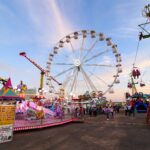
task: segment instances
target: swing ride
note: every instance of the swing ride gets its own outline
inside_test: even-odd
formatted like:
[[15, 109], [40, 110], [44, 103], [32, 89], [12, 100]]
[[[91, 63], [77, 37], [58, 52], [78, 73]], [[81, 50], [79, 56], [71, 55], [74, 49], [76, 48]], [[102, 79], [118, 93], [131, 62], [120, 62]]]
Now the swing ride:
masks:
[[[143, 39], [148, 38], [150, 37], [150, 33], [146, 28], [147, 25], [150, 24], [150, 4], [149, 4], [145, 6], [142, 12], [143, 17], [147, 18], [147, 19], [146, 23], [142, 24], [139, 25], [139, 26], [142, 30], [142, 32], [140, 32], [139, 40], [137, 46], [135, 58], [133, 63], [133, 67], [131, 72], [130, 75], [130, 82], [129, 80], [127, 87], [128, 85], [128, 88], [132, 89], [132, 95], [136, 93], [137, 93], [136, 84], [140, 84], [140, 88], [141, 87], [144, 87], [145, 85], [146, 84], [142, 81], [142, 77], [140, 83], [138, 82], [140, 81], [135, 82], [134, 80], [140, 79], [139, 78], [139, 77], [141, 74], [140, 69], [137, 67], [135, 67], [136, 60], [139, 48], [140, 40]], [[148, 34], [145, 34], [146, 33]]]
[[[146, 5], [148, 6], [145, 6], [143, 11], [142, 14], [146, 19], [147, 17], [147, 19], [146, 23], [140, 24], [139, 26], [142, 30], [142, 32], [140, 32], [139, 38], [137, 46], [135, 58], [133, 64], [132, 71], [131, 69], [130, 77], [127, 87], [132, 90], [132, 94], [126, 93], [126, 98], [130, 97], [131, 98], [132, 98], [131, 102], [135, 102], [136, 101], [136, 108], [138, 112], [146, 112], [147, 108], [147, 104], [146, 100], [147, 96], [144, 97], [145, 94], [141, 93], [143, 92], [138, 92], [136, 86], [136, 85], [140, 85], [138, 86], [142, 87], [146, 86], [142, 79], [143, 75], [144, 77], [144, 72], [142, 76], [141, 75], [141, 71], [140, 70], [136, 65], [135, 67], [138, 52], [139, 50], [139, 45], [141, 40], [143, 39], [150, 38], [150, 32], [147, 30], [146, 25], [147, 27], [150, 23], [150, 4]], [[133, 99], [135, 98], [137, 100], [134, 101]], [[140, 80], [139, 82], [139, 77], [141, 76]]]

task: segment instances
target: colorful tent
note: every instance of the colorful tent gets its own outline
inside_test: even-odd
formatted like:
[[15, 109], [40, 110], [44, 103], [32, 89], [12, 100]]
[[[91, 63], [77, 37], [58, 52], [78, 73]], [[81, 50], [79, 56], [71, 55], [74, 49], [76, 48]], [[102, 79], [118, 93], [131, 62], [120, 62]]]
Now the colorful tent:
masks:
[[150, 94], [137, 93], [135, 94], [130, 97], [135, 98], [141, 98], [146, 99], [150, 98]]
[[0, 91], [0, 99], [7, 100], [12, 100], [17, 99], [15, 100], [20, 100], [20, 97], [18, 96], [17, 95], [13, 89], [11, 82], [11, 81], [10, 77], [4, 86]]

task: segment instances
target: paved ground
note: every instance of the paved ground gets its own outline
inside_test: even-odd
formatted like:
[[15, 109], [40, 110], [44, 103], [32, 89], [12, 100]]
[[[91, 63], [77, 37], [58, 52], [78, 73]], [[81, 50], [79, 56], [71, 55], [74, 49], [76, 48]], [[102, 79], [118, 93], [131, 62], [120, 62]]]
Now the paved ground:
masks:
[[138, 114], [134, 117], [130, 116], [125, 117], [123, 114], [119, 114], [113, 119], [107, 121], [104, 115], [101, 115], [97, 117], [90, 117], [86, 118], [85, 123], [72, 123], [57, 127], [48, 128], [42, 130], [30, 131], [15, 133], [13, 141], [8, 143], [0, 144], [0, 150], [150, 150], [150, 125], [145, 125], [145, 114]]

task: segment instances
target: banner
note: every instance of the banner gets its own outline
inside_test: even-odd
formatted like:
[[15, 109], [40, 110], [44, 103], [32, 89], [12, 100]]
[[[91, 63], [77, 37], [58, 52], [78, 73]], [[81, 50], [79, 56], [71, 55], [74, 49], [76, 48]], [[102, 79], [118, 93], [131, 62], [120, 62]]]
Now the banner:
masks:
[[13, 136], [13, 125], [15, 117], [15, 105], [0, 105], [0, 143], [7, 142], [7, 141], [11, 141]]

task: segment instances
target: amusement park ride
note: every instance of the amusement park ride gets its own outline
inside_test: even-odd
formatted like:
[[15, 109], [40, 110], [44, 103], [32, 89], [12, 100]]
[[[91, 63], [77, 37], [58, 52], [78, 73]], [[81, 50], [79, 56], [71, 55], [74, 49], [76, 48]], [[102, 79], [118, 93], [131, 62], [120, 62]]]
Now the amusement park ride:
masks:
[[[62, 83], [62, 88], [65, 89], [65, 97], [76, 97], [88, 91], [90, 93], [99, 93], [99, 91], [102, 91], [102, 96], [109, 92], [110, 94], [114, 93], [113, 87], [114, 85], [120, 83], [119, 76], [122, 71], [122, 63], [121, 65], [122, 60], [121, 55], [116, 44], [113, 43], [111, 38], [107, 38], [103, 33], [98, 33], [93, 30], [80, 30], [82, 31], [77, 31], [67, 35], [58, 41], [50, 53], [47, 63], [47, 69], [50, 73], [53, 76]], [[55, 90], [55, 91], [59, 91], [59, 86], [58, 88], [50, 82], [49, 78], [47, 78], [47, 84], [51, 93]], [[109, 74], [109, 79], [105, 76]]]
[[58, 82], [54, 77], [50, 76], [49, 76], [48, 72], [39, 65], [34, 61], [27, 56], [25, 52], [21, 52], [20, 55], [21, 56], [25, 57], [27, 60], [28, 60], [36, 67], [41, 71], [40, 85], [40, 88], [38, 90], [40, 95], [43, 95], [43, 90], [44, 76], [45, 75], [54, 81], [58, 84], [60, 85], [62, 84]]
[[7, 80], [0, 77], [0, 84], [6, 85], [4, 84], [8, 81]]
[[[135, 67], [135, 63], [137, 55], [137, 54], [139, 47], [140, 40], [148, 38], [150, 38], [150, 33], [147, 29], [146, 26], [150, 25], [150, 4], [149, 4], [145, 6], [143, 11], [142, 12], [143, 17], [147, 18], [146, 23], [140, 24], [139, 26], [142, 30], [142, 32], [140, 32], [139, 37], [138, 45], [137, 47], [135, 59], [134, 61], [132, 70], [130, 74], [130, 81], [128, 83], [128, 88], [132, 89], [132, 94], [133, 96], [136, 92], [137, 93], [136, 83], [137, 84], [140, 82], [136, 81], [138, 82], [133, 81], [140, 78], [139, 77], [141, 74], [140, 69], [137, 67]], [[144, 87], [145, 85], [146, 84], [142, 81], [142, 77], [141, 76], [140, 87]]]
[[149, 32], [146, 28], [146, 26], [150, 25], [150, 4], [149, 4], [145, 6], [143, 12], [142, 13], [143, 17], [147, 18], [146, 22], [142, 24], [139, 25], [139, 26], [142, 30], [142, 32], [140, 32], [139, 39], [139, 40], [147, 38], [150, 38], [150, 30]]

